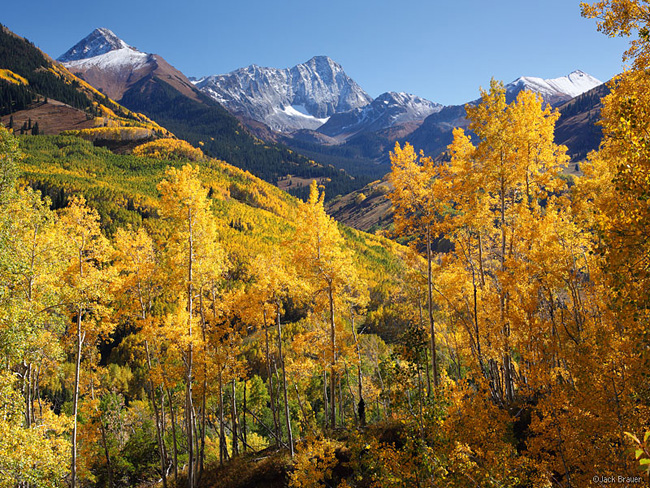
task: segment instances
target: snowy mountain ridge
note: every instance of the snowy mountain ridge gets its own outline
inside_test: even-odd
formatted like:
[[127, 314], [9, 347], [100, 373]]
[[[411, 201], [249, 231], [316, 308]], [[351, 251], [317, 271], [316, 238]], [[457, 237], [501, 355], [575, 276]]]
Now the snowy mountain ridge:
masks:
[[368, 105], [343, 113], [333, 115], [318, 131], [326, 135], [333, 137], [344, 134], [349, 135], [361, 132], [375, 131], [385, 129], [403, 123], [423, 120], [428, 116], [443, 109], [442, 105], [425, 99], [418, 96], [402, 92], [387, 92], [380, 95]]
[[529, 90], [538, 93], [549, 103], [553, 105], [563, 102], [580, 95], [602, 84], [602, 82], [594, 77], [580, 70], [576, 70], [566, 76], [552, 79], [544, 79], [536, 77], [521, 77], [506, 85], [506, 92], [513, 97], [522, 90]]

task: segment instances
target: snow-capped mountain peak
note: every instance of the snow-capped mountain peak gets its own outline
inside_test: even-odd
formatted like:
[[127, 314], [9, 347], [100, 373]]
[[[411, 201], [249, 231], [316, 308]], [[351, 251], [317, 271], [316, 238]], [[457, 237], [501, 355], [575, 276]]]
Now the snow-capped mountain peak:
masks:
[[580, 70], [576, 70], [566, 76], [552, 79], [545, 79], [534, 77], [520, 77], [505, 87], [508, 94], [514, 97], [518, 93], [523, 90], [529, 90], [540, 94], [545, 100], [553, 105], [557, 104], [580, 95], [602, 84], [602, 82], [594, 77]]
[[153, 55], [139, 51], [116, 36], [111, 30], [104, 28], [98, 28], [57, 59], [67, 67], [76, 71], [85, 71], [92, 69], [103, 71], [110, 71], [124, 77], [128, 77], [130, 73], [151, 64], [153, 60]]
[[110, 30], [106, 28], [97, 28], [65, 53], [58, 58], [58, 61], [65, 63], [73, 61], [77, 61], [94, 57], [118, 50], [127, 49], [138, 52], [136, 49], [130, 46], [118, 37]]
[[80, 76], [92, 85], [101, 88], [103, 92], [118, 101], [125, 91], [135, 80], [156, 69], [158, 65], [155, 55], [142, 52], [131, 46], [116, 36], [111, 30], [104, 28], [98, 28], [57, 59], [74, 73]]
[[196, 87], [231, 111], [265, 123], [275, 130], [287, 132], [302, 128], [314, 129], [318, 127], [332, 115], [369, 104], [373, 100], [357, 83], [348, 76], [340, 65], [327, 56], [316, 56], [305, 62], [288, 69], [269, 68], [252, 65], [226, 74], [209, 76], [193, 81]]

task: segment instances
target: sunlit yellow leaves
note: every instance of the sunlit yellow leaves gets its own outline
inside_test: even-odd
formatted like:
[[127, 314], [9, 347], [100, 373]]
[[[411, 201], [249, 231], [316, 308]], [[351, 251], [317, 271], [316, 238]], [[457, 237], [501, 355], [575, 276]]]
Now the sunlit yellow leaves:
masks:
[[290, 477], [289, 486], [292, 488], [319, 488], [327, 485], [327, 479], [330, 479], [332, 475], [332, 470], [337, 463], [335, 452], [338, 445], [335, 441], [328, 439], [308, 439], [297, 451], [294, 463], [294, 470]]
[[29, 84], [27, 80], [19, 75], [18, 75], [10, 70], [6, 69], [0, 69], [0, 79], [4, 80], [10, 83], [18, 85], [27, 85]]
[[600, 0], [594, 3], [580, 2], [582, 15], [587, 18], [597, 19], [598, 30], [611, 37], [629, 37], [638, 32], [640, 35], [638, 39], [634, 39], [630, 44], [630, 48], [625, 52], [624, 59], [633, 59], [638, 67], [647, 63], [648, 51], [648, 20], [650, 16], [650, 7], [645, 0]]
[[205, 159], [203, 152], [199, 149], [195, 148], [185, 141], [176, 139], [159, 139], [154, 141], [148, 142], [138, 146], [132, 151], [135, 156], [156, 158], [157, 159], [170, 160], [179, 159], [184, 160], [199, 161]]

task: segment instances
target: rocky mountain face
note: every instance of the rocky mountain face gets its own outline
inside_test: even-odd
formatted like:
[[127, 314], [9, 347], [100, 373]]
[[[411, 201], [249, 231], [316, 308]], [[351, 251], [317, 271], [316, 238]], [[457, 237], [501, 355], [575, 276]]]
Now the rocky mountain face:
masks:
[[443, 109], [442, 105], [408, 93], [388, 92], [379, 96], [369, 104], [346, 112], [332, 115], [324, 125], [318, 128], [318, 132], [331, 137], [340, 136], [348, 136], [363, 132], [373, 132], [409, 122], [424, 120], [428, 116]]
[[193, 80], [197, 88], [223, 105], [232, 113], [250, 118], [265, 123], [275, 131], [288, 132], [299, 129], [317, 129], [334, 114], [368, 105], [373, 99], [353, 80], [346, 74], [341, 66], [327, 56], [316, 56], [306, 62], [288, 69], [266, 68], [253, 65], [222, 75], [215, 75]]
[[97, 28], [90, 34], [75, 45], [58, 58], [59, 62], [65, 63], [87, 59], [106, 54], [112, 51], [118, 51], [124, 49], [132, 50], [138, 52], [135, 48], [131, 47], [115, 35], [111, 30], [104, 28]]

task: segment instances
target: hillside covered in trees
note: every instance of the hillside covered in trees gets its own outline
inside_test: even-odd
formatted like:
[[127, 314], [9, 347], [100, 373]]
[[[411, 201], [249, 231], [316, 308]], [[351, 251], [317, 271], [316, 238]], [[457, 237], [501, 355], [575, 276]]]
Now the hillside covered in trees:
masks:
[[503, 84], [494, 80], [477, 105], [466, 110], [472, 136], [457, 128], [446, 162], [420, 156], [411, 144], [397, 145], [391, 154], [390, 193], [398, 242], [346, 228], [325, 214], [323, 190], [313, 181], [303, 202], [242, 170], [208, 157], [186, 142], [170, 139], [145, 142], [128, 154], [116, 154], [73, 135], [17, 136], [0, 126], [0, 482], [1, 487], [322, 487], [527, 487], [643, 486], [650, 481], [650, 276], [648, 232], [650, 225], [650, 151], [646, 131], [650, 112], [648, 20], [650, 9], [645, 2], [605, 0], [581, 8], [608, 36], [642, 31], [628, 53], [634, 65], [616, 79], [602, 103], [603, 144], [582, 166], [583, 177], [565, 177], [561, 171], [568, 161], [565, 147], [553, 143], [558, 114], [528, 91], [507, 104]]

